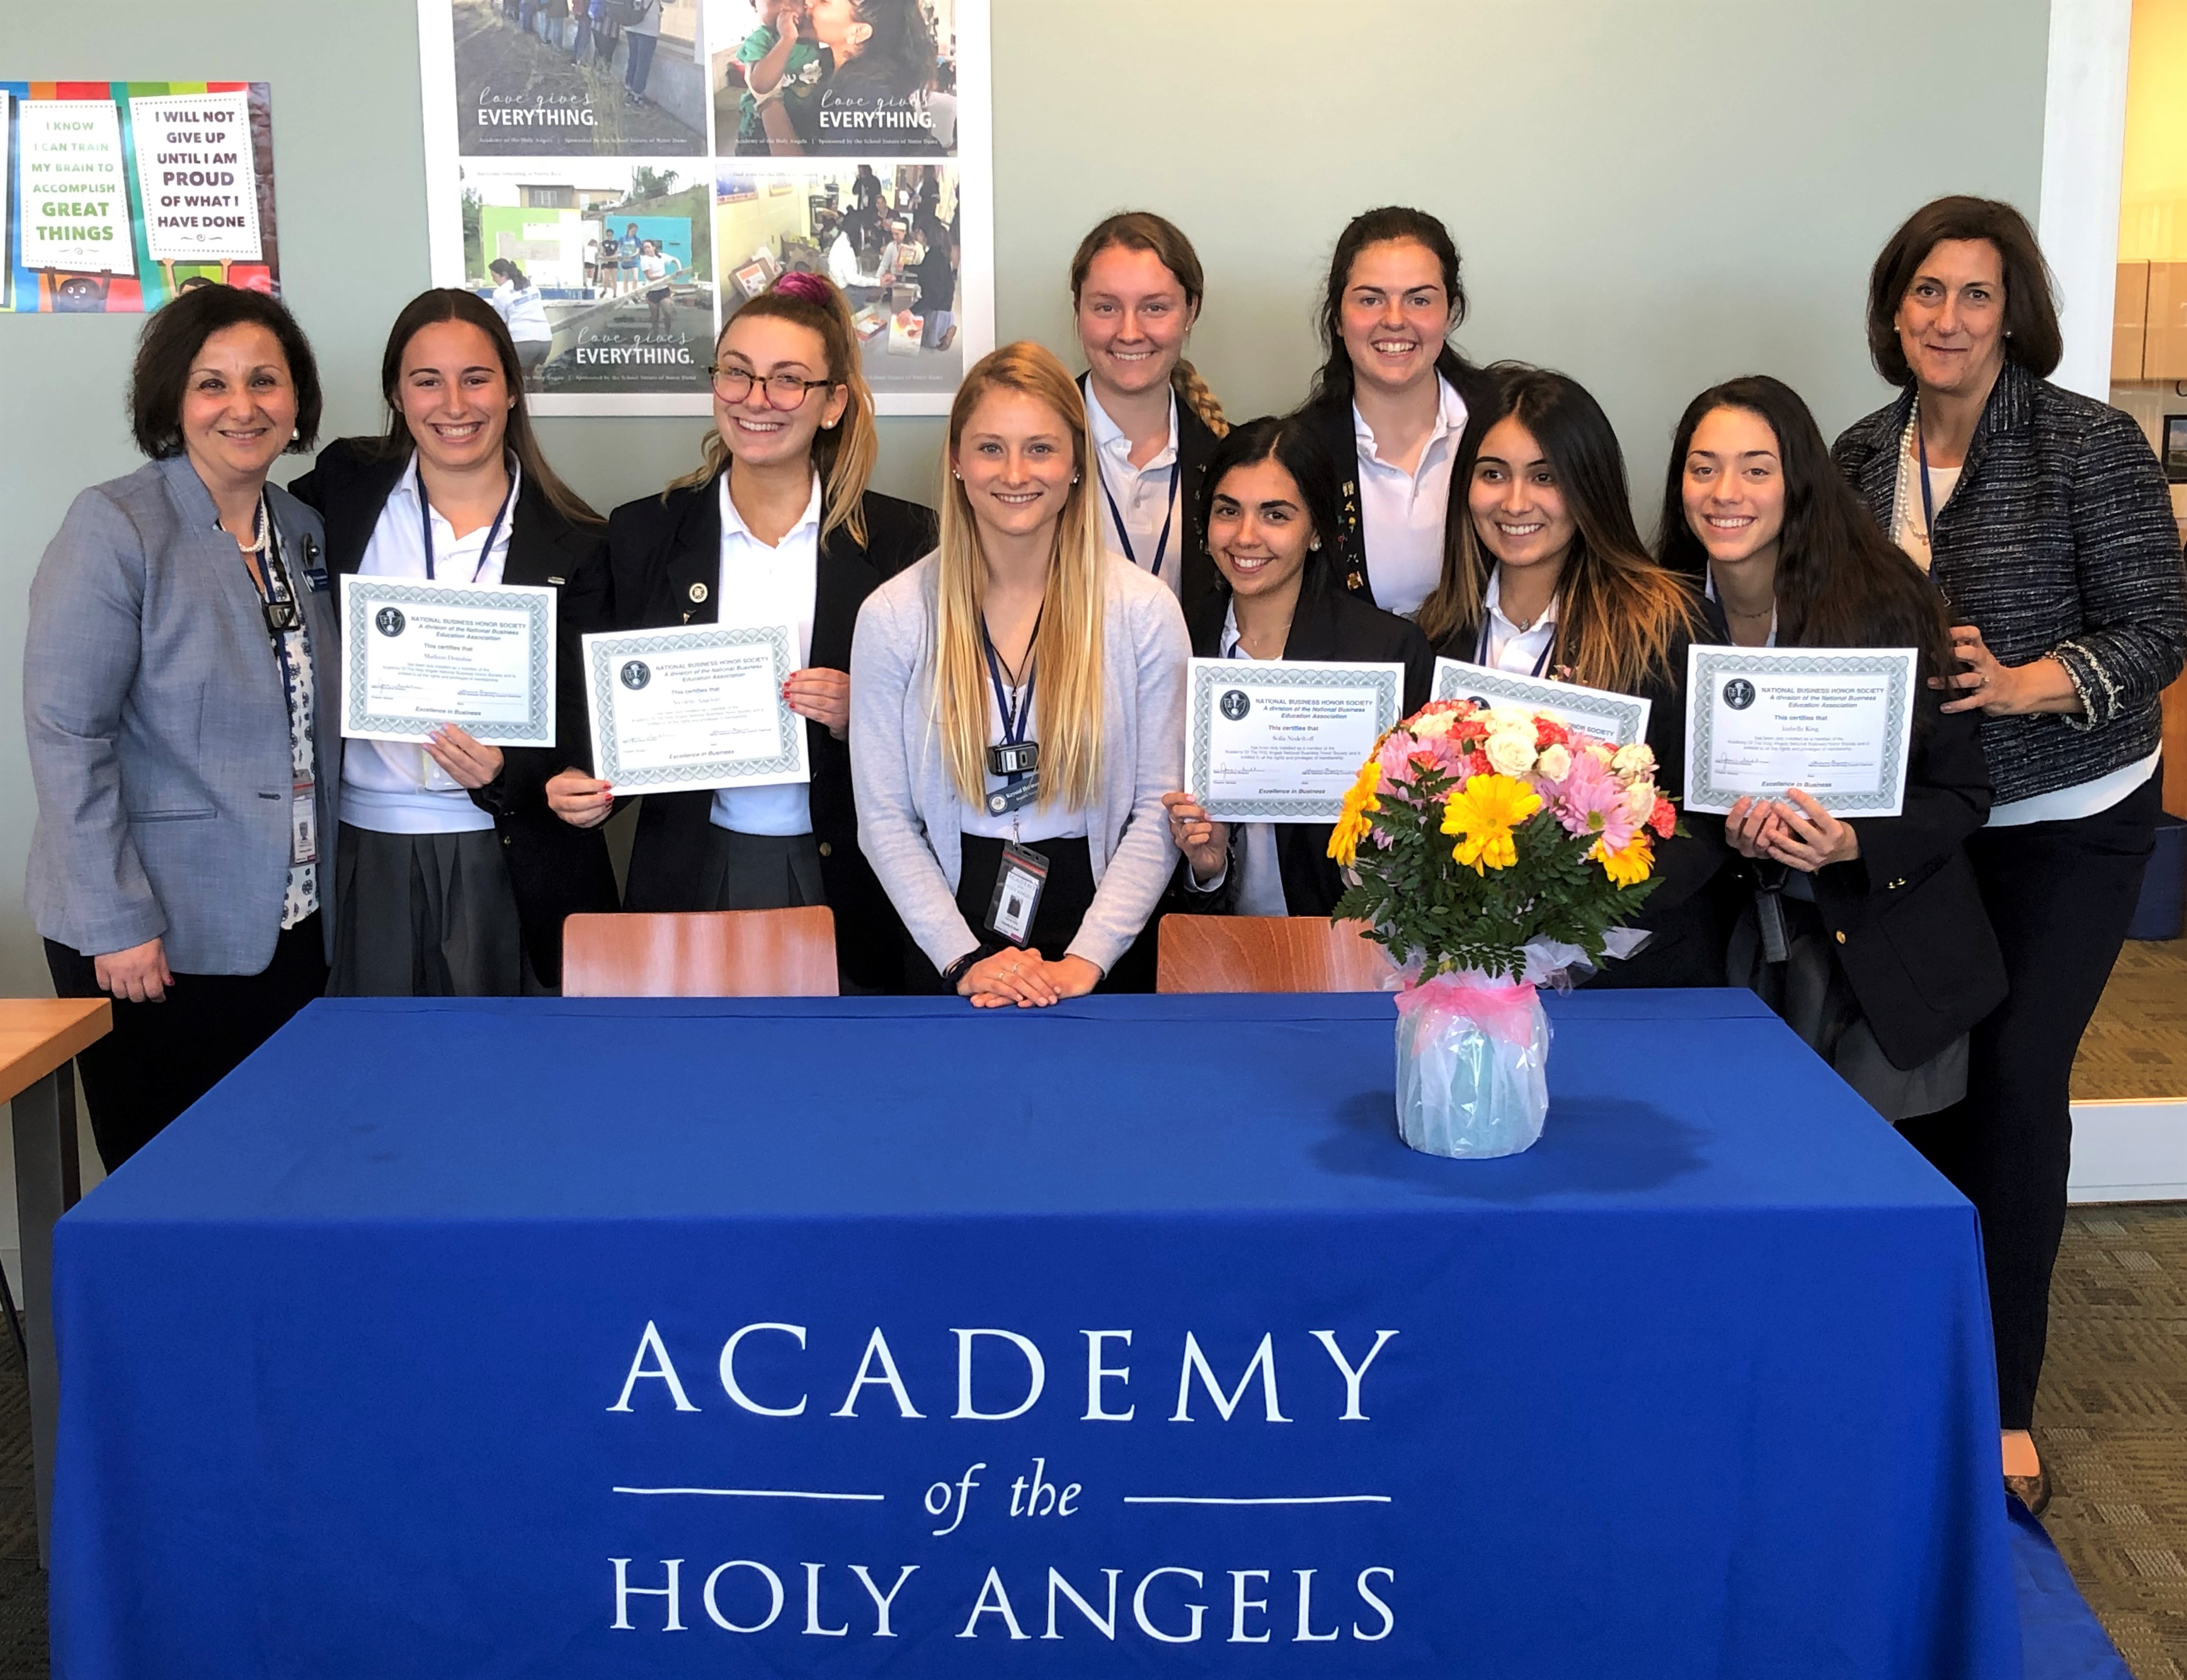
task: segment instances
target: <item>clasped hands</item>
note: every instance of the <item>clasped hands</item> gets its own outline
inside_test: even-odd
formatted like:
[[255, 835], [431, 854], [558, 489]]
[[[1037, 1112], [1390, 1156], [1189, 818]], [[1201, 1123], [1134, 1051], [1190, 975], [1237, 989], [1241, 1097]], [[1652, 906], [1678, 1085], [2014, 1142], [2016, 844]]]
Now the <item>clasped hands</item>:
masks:
[[1832, 863], [1852, 862], [1861, 856], [1858, 835], [1852, 825], [1834, 817], [1803, 789], [1794, 788], [1782, 801], [1741, 797], [1726, 816], [1726, 839], [1735, 851], [1750, 859], [1768, 859], [1809, 874]]
[[1047, 962], [1037, 950], [1009, 947], [976, 962], [958, 980], [956, 990], [976, 1008], [1045, 1008], [1065, 999], [1087, 995], [1099, 980], [1103, 972], [1088, 960], [1068, 954], [1055, 962]]

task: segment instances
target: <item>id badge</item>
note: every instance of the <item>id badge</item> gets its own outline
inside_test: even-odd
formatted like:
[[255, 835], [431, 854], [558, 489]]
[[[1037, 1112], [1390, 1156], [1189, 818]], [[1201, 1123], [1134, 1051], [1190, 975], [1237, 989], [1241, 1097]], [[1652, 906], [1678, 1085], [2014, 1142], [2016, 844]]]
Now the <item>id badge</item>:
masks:
[[1004, 846], [987, 919], [988, 928], [1020, 948], [1027, 944], [1049, 867], [1046, 856], [1014, 844]]
[[987, 799], [987, 807], [991, 816], [1000, 817], [1018, 811], [1031, 804], [1037, 798], [1039, 790], [1039, 774], [1036, 772], [1026, 775], [1017, 782], [989, 794]]
[[315, 792], [314, 784], [310, 781], [300, 781], [293, 784], [291, 812], [291, 865], [300, 865], [315, 862], [317, 855]]

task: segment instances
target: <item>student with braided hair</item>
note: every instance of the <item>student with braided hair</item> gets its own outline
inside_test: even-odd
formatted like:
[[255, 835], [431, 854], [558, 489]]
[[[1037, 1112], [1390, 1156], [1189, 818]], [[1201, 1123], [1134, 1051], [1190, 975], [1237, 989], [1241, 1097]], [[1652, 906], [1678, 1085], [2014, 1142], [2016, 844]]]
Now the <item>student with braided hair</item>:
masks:
[[1188, 614], [1217, 589], [1218, 577], [1206, 548], [1200, 490], [1216, 443], [1229, 430], [1218, 400], [1183, 353], [1202, 301], [1205, 275], [1190, 241], [1172, 222], [1149, 211], [1129, 211], [1109, 216], [1088, 233], [1072, 260], [1071, 278], [1077, 331], [1088, 369], [1081, 379], [1102, 494], [1098, 503], [1103, 539], [1110, 548], [1167, 583]]

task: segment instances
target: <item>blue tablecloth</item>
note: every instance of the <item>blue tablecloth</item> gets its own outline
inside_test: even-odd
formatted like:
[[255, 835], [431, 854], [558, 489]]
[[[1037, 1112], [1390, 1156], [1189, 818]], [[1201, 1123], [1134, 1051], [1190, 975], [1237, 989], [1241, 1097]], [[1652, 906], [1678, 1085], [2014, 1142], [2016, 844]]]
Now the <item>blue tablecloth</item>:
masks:
[[56, 1246], [63, 1393], [53, 1560], [55, 1672], [65, 1680], [243, 1676], [1018, 1675], [2016, 1677], [2021, 1672], [1982, 1277], [1972, 1210], [1746, 993], [1668, 992], [1556, 999], [1548, 1133], [1526, 1156], [1459, 1163], [1408, 1153], [1393, 1131], [1391, 1006], [1386, 997], [1121, 998], [976, 1016], [953, 1001], [317, 1003], [62, 1222]]

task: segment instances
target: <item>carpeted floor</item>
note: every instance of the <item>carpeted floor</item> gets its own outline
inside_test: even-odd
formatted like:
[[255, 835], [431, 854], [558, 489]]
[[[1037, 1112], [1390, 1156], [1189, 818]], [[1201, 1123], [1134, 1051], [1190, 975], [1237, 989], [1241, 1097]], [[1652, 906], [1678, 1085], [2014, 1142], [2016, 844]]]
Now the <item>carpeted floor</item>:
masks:
[[2073, 1073], [2072, 1094], [2078, 1100], [2128, 1100], [2152, 1098], [2187, 1098], [2187, 939], [2161, 942], [2128, 941], [2115, 967], [2099, 1010], [2083, 1037]]

